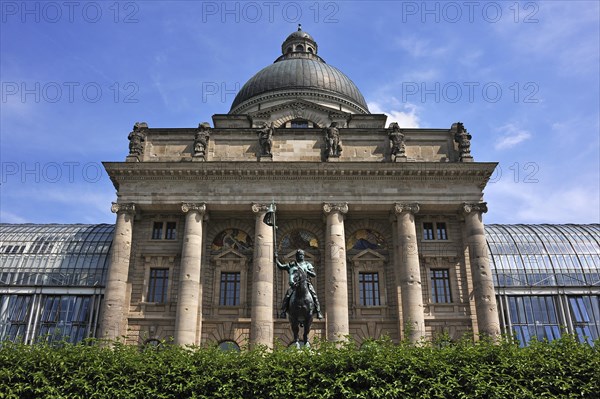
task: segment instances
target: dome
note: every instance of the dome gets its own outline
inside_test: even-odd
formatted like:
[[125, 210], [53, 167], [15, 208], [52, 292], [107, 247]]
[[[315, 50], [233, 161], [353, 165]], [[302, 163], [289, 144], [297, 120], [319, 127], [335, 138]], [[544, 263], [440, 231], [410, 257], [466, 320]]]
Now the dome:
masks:
[[326, 98], [330, 101], [342, 104], [358, 113], [364, 114], [369, 112], [365, 99], [355, 84], [340, 70], [326, 63], [322, 58], [317, 55], [317, 45], [312, 36], [299, 28], [297, 32], [290, 34], [282, 44], [282, 55], [272, 64], [262, 69], [246, 82], [236, 96], [233, 102], [229, 114], [243, 113], [249, 105], [253, 104], [257, 101], [266, 101], [271, 96], [281, 99], [287, 96], [297, 98], [306, 96], [312, 99], [319, 97]]

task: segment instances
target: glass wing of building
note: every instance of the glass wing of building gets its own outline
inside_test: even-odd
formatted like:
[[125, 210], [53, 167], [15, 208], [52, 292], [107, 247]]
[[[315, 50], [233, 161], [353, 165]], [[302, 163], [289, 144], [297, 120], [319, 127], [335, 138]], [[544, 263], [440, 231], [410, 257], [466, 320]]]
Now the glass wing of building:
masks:
[[24, 224], [18, 225], [0, 224], [0, 340], [22, 341], [30, 343], [40, 339], [54, 340], [63, 339], [75, 342], [94, 335], [109, 262], [108, 256], [112, 242], [114, 226], [106, 224], [94, 225], [46, 225]]
[[[114, 225], [68, 225], [0, 224], [0, 340], [19, 340], [30, 343], [40, 340], [66, 339], [73, 342], [95, 335], [99, 310], [102, 298], [114, 229]], [[535, 338], [552, 340], [567, 332], [576, 334], [583, 343], [600, 338], [600, 225], [489, 225], [485, 228], [503, 333], [513, 333], [523, 345]]]
[[591, 342], [600, 337], [600, 225], [496, 225], [490, 224], [485, 227], [495, 288], [497, 296], [502, 328], [505, 333], [513, 332], [522, 344], [534, 338], [553, 340], [565, 332], [577, 334], [580, 341]]

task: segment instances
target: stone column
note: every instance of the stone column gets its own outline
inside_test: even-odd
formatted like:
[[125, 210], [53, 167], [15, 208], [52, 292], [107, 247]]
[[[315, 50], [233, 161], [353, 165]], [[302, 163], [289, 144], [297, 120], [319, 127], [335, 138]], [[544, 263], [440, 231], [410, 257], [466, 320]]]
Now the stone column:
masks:
[[326, 294], [325, 298], [326, 306], [326, 335], [328, 340], [333, 341], [339, 341], [344, 340], [349, 333], [348, 283], [347, 279], [346, 248], [344, 226], [344, 216], [348, 211], [348, 207], [347, 203], [324, 203], [323, 208], [326, 218], [325, 278], [326, 286]]
[[489, 259], [488, 249], [484, 231], [484, 226], [482, 220], [482, 214], [487, 212], [487, 204], [484, 202], [471, 204], [463, 203], [463, 211], [465, 219], [465, 226], [473, 283], [473, 292], [479, 329], [479, 333], [488, 335], [492, 337], [497, 337], [500, 333], [500, 326], [495, 293]]
[[133, 203], [113, 203], [110, 211], [117, 214], [111, 253], [103, 304], [103, 308], [99, 330], [99, 338], [113, 340], [126, 335], [127, 327], [127, 317], [129, 302], [127, 297], [128, 289], [128, 277], [132, 244], [133, 223], [135, 208]]
[[179, 345], [194, 345], [199, 343], [197, 340], [201, 330], [202, 317], [201, 313], [202, 307], [201, 265], [202, 247], [203, 220], [207, 205], [203, 203], [198, 204], [184, 203], [181, 209], [186, 214], [186, 218], [182, 250], [180, 270], [180, 276], [176, 314], [175, 333], [174, 342]]
[[274, 269], [273, 228], [263, 222], [264, 217], [268, 208], [268, 204], [262, 204], [254, 203], [251, 210], [256, 214], [253, 265], [251, 315], [250, 340], [250, 345], [264, 345], [270, 348], [273, 347], [273, 293]]
[[414, 216], [419, 210], [419, 205], [415, 203], [410, 204], [395, 204], [395, 210], [397, 217], [397, 236], [399, 253], [398, 257], [400, 261], [399, 278], [400, 282], [404, 333], [411, 343], [417, 343], [425, 334], [425, 328], [422, 285], [417, 243], [416, 230]]

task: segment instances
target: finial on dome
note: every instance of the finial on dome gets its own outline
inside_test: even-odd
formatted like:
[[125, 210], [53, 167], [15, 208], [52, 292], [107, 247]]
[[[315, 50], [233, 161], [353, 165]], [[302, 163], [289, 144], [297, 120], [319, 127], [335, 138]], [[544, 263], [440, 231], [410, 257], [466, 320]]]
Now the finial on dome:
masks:
[[298, 31], [302, 31], [301, 24], [298, 24]]

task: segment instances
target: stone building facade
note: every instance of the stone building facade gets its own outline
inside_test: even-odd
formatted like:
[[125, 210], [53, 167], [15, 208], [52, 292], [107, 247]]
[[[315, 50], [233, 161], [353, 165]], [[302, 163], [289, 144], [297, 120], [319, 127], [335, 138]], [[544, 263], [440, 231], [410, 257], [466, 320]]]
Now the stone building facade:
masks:
[[[313, 335], [336, 341], [349, 334], [358, 341], [386, 336], [396, 341], [406, 337], [414, 342], [444, 331], [454, 338], [468, 332], [496, 335], [500, 329], [482, 217], [487, 210], [482, 193], [497, 163], [475, 162], [470, 152], [470, 135], [461, 123], [438, 129], [409, 129], [387, 122], [385, 115], [371, 114], [361, 93], [350, 79], [319, 57], [317, 42], [300, 28], [282, 43], [282, 55], [248, 81], [239, 92], [227, 114], [214, 114], [212, 124], [202, 123], [196, 128], [153, 128], [138, 122], [129, 136], [130, 146], [125, 162], [103, 163], [117, 191], [115, 233], [98, 336], [110, 338], [125, 336], [128, 343], [137, 343], [172, 338], [179, 344], [231, 343], [235, 345], [289, 343], [292, 335], [287, 320], [278, 318], [280, 304], [287, 288], [287, 273], [278, 270], [273, 262], [274, 245], [281, 260], [292, 260], [297, 249], [306, 250], [306, 257], [315, 267], [317, 277], [313, 280], [325, 318], [313, 323]], [[276, 204], [277, 233], [262, 221], [271, 203]]]

